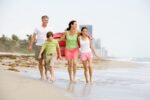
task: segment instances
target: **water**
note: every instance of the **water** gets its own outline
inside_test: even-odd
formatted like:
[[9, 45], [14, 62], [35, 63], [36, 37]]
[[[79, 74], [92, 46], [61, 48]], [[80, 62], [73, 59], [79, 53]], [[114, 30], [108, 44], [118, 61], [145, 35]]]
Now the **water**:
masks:
[[[150, 100], [150, 65], [146, 65], [148, 66], [143, 66], [135, 68], [126, 68], [124, 69], [120, 68], [100, 70], [94, 70], [93, 75], [93, 80], [94, 80], [93, 84], [85, 84], [84, 76], [83, 74], [83, 70], [77, 70], [77, 83], [73, 84], [70, 84], [69, 82], [67, 70], [63, 69], [55, 69], [55, 77], [56, 79], [54, 83], [52, 84], [54, 85], [61, 88], [65, 89], [67, 93], [69, 93], [74, 99], [75, 100]], [[39, 79], [39, 71], [34, 69], [28, 69], [30, 70], [23, 71], [22, 70], [20, 74], [23, 75], [27, 77]]]

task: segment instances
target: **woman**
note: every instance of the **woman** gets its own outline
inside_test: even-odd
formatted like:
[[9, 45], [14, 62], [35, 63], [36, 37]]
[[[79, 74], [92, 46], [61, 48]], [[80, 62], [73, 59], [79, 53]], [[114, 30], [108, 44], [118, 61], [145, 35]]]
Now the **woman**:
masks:
[[79, 32], [77, 30], [77, 22], [74, 20], [72, 20], [68, 25], [68, 27], [61, 38], [60, 39], [59, 41], [66, 40], [65, 56], [66, 59], [68, 63], [68, 72], [69, 74], [70, 82], [76, 82], [76, 70], [78, 55], [78, 50], [79, 52], [78, 45], [78, 36]]
[[81, 32], [81, 34], [78, 38], [80, 45], [80, 57], [84, 67], [84, 73], [86, 81], [86, 83], [89, 83], [88, 74], [90, 75], [90, 81], [92, 84], [92, 50], [94, 54], [96, 54], [94, 55], [98, 57], [92, 44], [91, 38], [90, 40], [87, 34], [87, 30], [88, 31], [87, 27], [82, 27]]

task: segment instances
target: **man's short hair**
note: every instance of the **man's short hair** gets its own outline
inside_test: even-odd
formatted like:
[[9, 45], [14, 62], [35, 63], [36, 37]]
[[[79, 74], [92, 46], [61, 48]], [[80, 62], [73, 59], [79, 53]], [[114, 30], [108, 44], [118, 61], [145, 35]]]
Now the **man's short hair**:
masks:
[[44, 18], [48, 18], [48, 19], [50, 18], [46, 15], [44, 15], [40, 18], [43, 20]]

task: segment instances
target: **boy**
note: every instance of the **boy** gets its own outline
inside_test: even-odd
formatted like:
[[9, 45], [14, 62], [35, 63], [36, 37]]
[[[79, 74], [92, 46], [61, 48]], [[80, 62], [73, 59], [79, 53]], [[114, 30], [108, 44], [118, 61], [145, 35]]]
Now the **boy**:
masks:
[[56, 60], [57, 56], [61, 59], [61, 54], [59, 46], [58, 41], [53, 38], [53, 33], [51, 32], [47, 32], [47, 36], [46, 34], [47, 38], [47, 41], [43, 44], [38, 57], [40, 59], [43, 52], [44, 50], [46, 53], [45, 61], [46, 63], [45, 73], [47, 80], [49, 78], [47, 74], [47, 71], [50, 71], [50, 76], [51, 74], [50, 80], [53, 81], [54, 81], [54, 64]]

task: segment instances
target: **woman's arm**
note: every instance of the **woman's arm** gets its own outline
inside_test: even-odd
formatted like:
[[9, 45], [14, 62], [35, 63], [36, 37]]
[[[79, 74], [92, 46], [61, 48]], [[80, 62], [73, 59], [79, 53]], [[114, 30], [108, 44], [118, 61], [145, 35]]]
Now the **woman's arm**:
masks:
[[66, 33], [65, 31], [59, 40], [58, 38], [58, 42], [63, 41], [61, 40], [65, 40], [66, 34]]
[[59, 44], [57, 44], [57, 50], [58, 58], [60, 58], [61, 60], [62, 56], [61, 58], [61, 53]]

